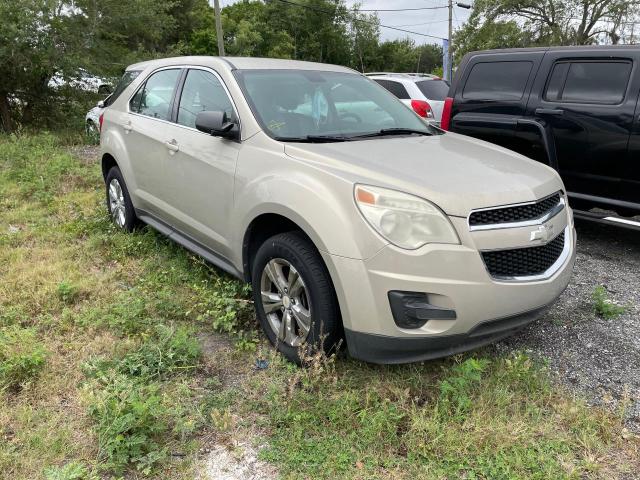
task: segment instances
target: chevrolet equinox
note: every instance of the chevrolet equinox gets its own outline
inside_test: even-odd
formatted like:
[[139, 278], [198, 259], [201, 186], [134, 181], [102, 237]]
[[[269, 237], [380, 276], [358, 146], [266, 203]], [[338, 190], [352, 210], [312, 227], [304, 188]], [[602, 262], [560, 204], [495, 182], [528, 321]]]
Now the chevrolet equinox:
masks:
[[298, 362], [308, 347], [331, 350], [342, 337], [352, 357], [378, 363], [396, 363], [426, 360], [475, 348], [511, 334], [541, 315], [568, 285], [574, 262], [575, 230], [563, 183], [555, 170], [498, 146], [429, 126], [379, 84], [346, 67], [297, 61], [252, 58], [178, 57], [130, 65], [101, 117], [101, 160], [109, 212], [117, 227], [129, 232], [141, 220], [223, 270], [251, 284], [257, 317], [268, 339], [289, 359]]

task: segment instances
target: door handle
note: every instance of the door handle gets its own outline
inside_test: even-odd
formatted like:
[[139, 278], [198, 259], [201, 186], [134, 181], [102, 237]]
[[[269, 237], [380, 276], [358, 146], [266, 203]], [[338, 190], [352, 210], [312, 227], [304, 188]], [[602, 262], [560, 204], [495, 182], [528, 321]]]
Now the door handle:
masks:
[[538, 115], [547, 115], [558, 116], [562, 116], [564, 112], [564, 110], [560, 109], [536, 108], [535, 113]]
[[179, 151], [179, 147], [175, 139], [173, 140], [164, 142], [166, 146], [170, 152], [174, 153]]
[[125, 131], [125, 133], [127, 133], [131, 132], [133, 128], [130, 121], [128, 121], [122, 125], [122, 127]]

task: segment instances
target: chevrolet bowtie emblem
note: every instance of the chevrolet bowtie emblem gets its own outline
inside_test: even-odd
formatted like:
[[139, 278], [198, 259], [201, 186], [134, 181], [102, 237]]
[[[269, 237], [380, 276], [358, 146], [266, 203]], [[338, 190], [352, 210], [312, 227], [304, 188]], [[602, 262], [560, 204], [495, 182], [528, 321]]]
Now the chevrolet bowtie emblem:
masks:
[[553, 234], [553, 225], [549, 224], [547, 225], [541, 225], [535, 230], [531, 232], [530, 237], [530, 241], [540, 241], [545, 242], [550, 240]]

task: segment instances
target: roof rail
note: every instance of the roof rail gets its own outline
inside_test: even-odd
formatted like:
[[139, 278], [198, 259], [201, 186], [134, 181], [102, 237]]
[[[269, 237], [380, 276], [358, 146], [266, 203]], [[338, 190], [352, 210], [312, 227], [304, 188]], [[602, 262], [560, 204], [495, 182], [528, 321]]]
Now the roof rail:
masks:
[[440, 77], [431, 74], [421, 73], [415, 73], [393, 72], [370, 72], [365, 74], [365, 76], [392, 76], [409, 78], [413, 77], [428, 78], [435, 79], [439, 79]]

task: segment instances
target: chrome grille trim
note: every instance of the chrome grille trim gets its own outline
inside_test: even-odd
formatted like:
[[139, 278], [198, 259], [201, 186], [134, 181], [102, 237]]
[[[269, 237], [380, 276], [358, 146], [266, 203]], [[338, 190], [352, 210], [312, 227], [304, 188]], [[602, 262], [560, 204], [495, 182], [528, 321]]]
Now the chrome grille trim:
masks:
[[[559, 191], [538, 200], [513, 204], [491, 207], [475, 209], [471, 211], [467, 217], [467, 224], [470, 231], [496, 230], [500, 229], [517, 228], [540, 225], [545, 223], [565, 209], [566, 203], [566, 198], [563, 191]], [[471, 225], [470, 220], [473, 213], [477, 212], [497, 210], [529, 205], [533, 205], [557, 194], [561, 195], [559, 203], [545, 214], [537, 218], [529, 220], [514, 222], [476, 225]]]

